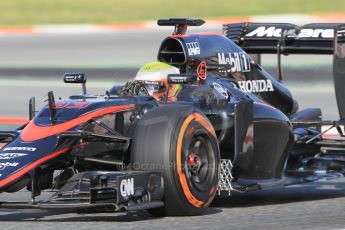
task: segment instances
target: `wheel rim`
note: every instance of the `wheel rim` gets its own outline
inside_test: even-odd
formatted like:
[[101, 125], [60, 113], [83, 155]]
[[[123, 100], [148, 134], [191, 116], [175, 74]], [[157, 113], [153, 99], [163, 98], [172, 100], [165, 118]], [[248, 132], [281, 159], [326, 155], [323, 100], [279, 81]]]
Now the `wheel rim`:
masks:
[[186, 162], [185, 172], [188, 179], [190, 185], [192, 189], [196, 189], [197, 191], [202, 192], [209, 191], [212, 186], [213, 186], [215, 174], [215, 161], [214, 152], [210, 138], [207, 134], [202, 132], [198, 134], [194, 134], [189, 141], [186, 147], [185, 152], [185, 164]]

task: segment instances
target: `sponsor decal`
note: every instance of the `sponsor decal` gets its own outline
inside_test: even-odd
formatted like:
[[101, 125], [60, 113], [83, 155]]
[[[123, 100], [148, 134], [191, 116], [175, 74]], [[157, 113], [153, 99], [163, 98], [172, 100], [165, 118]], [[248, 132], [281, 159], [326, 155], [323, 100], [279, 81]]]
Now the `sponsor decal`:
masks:
[[129, 178], [127, 179], [123, 179], [120, 184], [120, 192], [122, 197], [126, 197], [129, 196], [134, 195], [134, 178]]
[[254, 128], [253, 124], [250, 124], [248, 127], [243, 143], [242, 147], [243, 149], [244, 150], [239, 153], [242, 154], [246, 153], [251, 149], [253, 149], [254, 132], [253, 126]]
[[158, 85], [162, 83], [161, 82], [151, 81], [144, 81], [144, 84], [154, 85]]
[[226, 98], [228, 98], [228, 94], [226, 89], [225, 89], [220, 85], [217, 83], [213, 82], [212, 84], [213, 84], [215, 90], [216, 90]]
[[240, 90], [251, 93], [260, 92], [267, 92], [274, 91], [273, 85], [271, 81], [272, 80], [249, 80], [247, 81], [238, 81], [238, 83]]
[[2, 150], [7, 151], [27, 151], [32, 152], [36, 151], [36, 148], [30, 147], [7, 147]]
[[[79, 109], [88, 107], [91, 103], [89, 102], [56, 102], [55, 105], [54, 109], [60, 109], [64, 108], [69, 109]], [[46, 105], [45, 108], [48, 108], [48, 105]]]
[[76, 73], [68, 73], [64, 75], [64, 81], [67, 83], [84, 83], [86, 81], [86, 77], [85, 74], [81, 73], [80, 74]]
[[191, 56], [196, 55], [200, 55], [201, 51], [199, 42], [189, 42], [191, 43], [186, 43], [187, 48], [188, 52], [188, 55]]
[[200, 62], [200, 63], [197, 68], [197, 75], [199, 80], [206, 80], [207, 76], [206, 77], [207, 66], [205, 61], [204, 61]]
[[188, 77], [186, 76], [170, 76], [170, 82], [174, 84], [182, 83], [183, 84], [187, 82], [188, 81]]
[[64, 108], [73, 109], [79, 109], [88, 107], [91, 103], [89, 102], [71, 102]]
[[[302, 38], [333, 38], [334, 36], [334, 29], [301, 29], [297, 35], [297, 37]], [[260, 26], [254, 30], [245, 35], [247, 37], [277, 37], [277, 38], [281, 37], [282, 28], [277, 28], [273, 26], [271, 27]]]
[[0, 163], [0, 170], [3, 170], [7, 167], [15, 167], [20, 163], [14, 162], [15, 163], [8, 162], [4, 162], [6, 163]]
[[0, 155], [0, 160], [9, 159], [17, 158], [20, 157], [25, 156], [28, 154], [20, 153], [3, 153], [1, 154]]
[[235, 52], [233, 53], [218, 53], [218, 63], [221, 65], [225, 65], [227, 66], [225, 70], [223, 71], [228, 72], [249, 72], [250, 70], [250, 57], [244, 52]]
[[[337, 30], [336, 36], [338, 37], [338, 43], [344, 43], [344, 42], [339, 40], [339, 38], [343, 38], [345, 37], [345, 30]], [[342, 40], [344, 39], [340, 39]]]

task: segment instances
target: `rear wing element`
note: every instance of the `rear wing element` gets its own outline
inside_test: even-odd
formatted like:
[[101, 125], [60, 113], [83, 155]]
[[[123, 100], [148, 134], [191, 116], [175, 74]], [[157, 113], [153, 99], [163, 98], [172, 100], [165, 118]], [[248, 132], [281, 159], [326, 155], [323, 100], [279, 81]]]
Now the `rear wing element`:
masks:
[[341, 25], [337, 27], [336, 26], [335, 33], [336, 35], [334, 39], [334, 45], [333, 66], [333, 74], [335, 90], [336, 99], [337, 101], [340, 118], [345, 118], [345, 25]]
[[235, 24], [227, 24], [223, 25], [223, 29], [224, 35], [233, 41], [248, 53], [253, 54], [275, 53], [290, 54], [333, 54], [334, 29], [341, 24], [328, 24], [323, 23], [309, 24], [300, 27], [294, 24], [282, 23], [237, 23]]
[[169, 18], [167, 19], [159, 19], [156, 23], [160, 26], [175, 26], [175, 29], [173, 35], [181, 35], [186, 33], [188, 25], [189, 26], [200, 26], [204, 24], [206, 22], [200, 19], [182, 18]]
[[223, 31], [226, 37], [232, 40], [249, 54], [266, 54], [275, 53], [278, 57], [278, 72], [279, 80], [282, 81], [281, 55], [296, 54], [333, 54], [333, 77], [336, 97], [340, 118], [345, 119], [345, 24], [325, 24], [321, 23], [304, 25], [300, 27], [296, 25], [285, 23], [238, 23], [236, 24], [227, 24], [223, 25]]

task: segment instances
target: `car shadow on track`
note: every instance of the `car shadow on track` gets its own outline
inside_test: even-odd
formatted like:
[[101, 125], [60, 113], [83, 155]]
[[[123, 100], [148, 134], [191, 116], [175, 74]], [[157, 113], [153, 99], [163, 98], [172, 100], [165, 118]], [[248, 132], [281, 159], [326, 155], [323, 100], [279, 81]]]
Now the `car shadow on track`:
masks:
[[116, 214], [112, 213], [112, 215], [109, 213], [70, 213], [62, 211], [55, 211], [51, 210], [47, 211], [35, 210], [24, 210], [26, 211], [18, 210], [5, 210], [8, 212], [4, 214], [0, 213], [0, 222], [3, 221], [42, 221], [47, 222], [51, 221], [68, 222], [77, 222], [81, 221], [86, 222], [84, 221], [94, 222], [98, 221], [107, 222], [114, 221], [119, 222], [138, 221], [151, 219], [155, 219], [160, 218], [152, 215], [144, 211], [127, 213], [118, 213]]
[[[118, 222], [132, 222], [153, 220], [162, 218], [163, 217], [155, 216], [145, 211], [128, 212], [118, 213], [67, 213], [63, 211], [55, 211], [51, 210], [47, 211], [41, 210], [6, 210], [5, 209], [6, 213], [0, 213], [0, 221], [34, 221], [53, 222], [57, 221], [62, 222]], [[213, 215], [221, 212], [221, 208], [210, 208], [200, 215]]]
[[221, 197], [217, 196], [211, 206], [214, 207], [243, 207], [260, 206], [278, 204], [301, 202], [308, 201], [326, 199], [330, 199], [337, 198], [345, 196], [345, 180], [341, 180], [343, 181], [333, 182], [329, 181], [321, 182], [308, 183], [304, 184], [266, 190], [251, 191], [244, 193], [237, 193], [233, 192], [230, 197], [223, 196]]
[[[210, 216], [222, 212], [226, 208], [235, 208], [261, 206], [310, 201], [324, 199], [331, 199], [345, 196], [345, 179], [331, 182], [330, 181], [310, 183], [274, 189], [257, 191], [252, 191], [242, 194], [236, 193], [232, 193], [230, 197], [217, 197], [210, 207], [201, 215]], [[135, 222], [155, 220], [162, 218], [152, 215], [145, 211], [141, 211], [126, 213], [67, 213], [63, 211], [26, 210], [8, 210], [4, 209], [0, 211], [0, 221], [37, 221], [52, 222], [56, 221], [63, 222], [119, 222]]]

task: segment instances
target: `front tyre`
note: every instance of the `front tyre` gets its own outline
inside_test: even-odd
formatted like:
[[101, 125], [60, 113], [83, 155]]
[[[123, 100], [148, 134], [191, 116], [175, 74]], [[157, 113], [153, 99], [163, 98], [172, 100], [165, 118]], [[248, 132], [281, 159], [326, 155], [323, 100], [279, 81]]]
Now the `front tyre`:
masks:
[[209, 205], [213, 199], [216, 193], [218, 178], [219, 148], [217, 138], [214, 129], [206, 117], [201, 113], [190, 106], [182, 105], [171, 105], [157, 108], [146, 113], [139, 122], [134, 134], [133, 143], [131, 154], [131, 162], [135, 170], [158, 171], [162, 171], [164, 176], [164, 198], [165, 207], [163, 208], [148, 210], [155, 215], [196, 215], [204, 211]]

